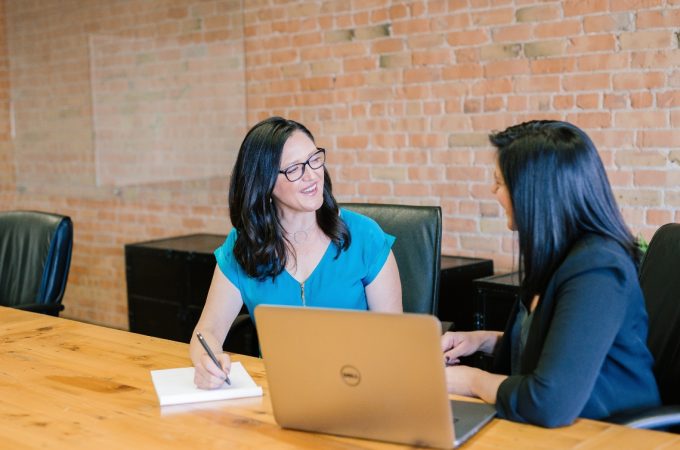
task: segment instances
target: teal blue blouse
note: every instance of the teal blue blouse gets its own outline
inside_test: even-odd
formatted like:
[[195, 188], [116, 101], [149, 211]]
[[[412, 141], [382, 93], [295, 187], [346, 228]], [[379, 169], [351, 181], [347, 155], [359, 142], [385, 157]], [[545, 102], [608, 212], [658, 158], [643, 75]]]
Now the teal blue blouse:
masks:
[[303, 299], [303, 286], [285, 270], [273, 279], [269, 278], [261, 281], [247, 275], [232, 254], [238, 231], [232, 229], [223, 245], [215, 250], [216, 261], [221, 271], [240, 291], [242, 298], [252, 317], [255, 307], [260, 304], [322, 307], [364, 310], [368, 309], [365, 287], [376, 278], [386, 261], [395, 238], [385, 233], [373, 219], [341, 208], [340, 216], [347, 226], [351, 236], [351, 245], [336, 258], [337, 248], [331, 241], [319, 263], [304, 283], [304, 303]]

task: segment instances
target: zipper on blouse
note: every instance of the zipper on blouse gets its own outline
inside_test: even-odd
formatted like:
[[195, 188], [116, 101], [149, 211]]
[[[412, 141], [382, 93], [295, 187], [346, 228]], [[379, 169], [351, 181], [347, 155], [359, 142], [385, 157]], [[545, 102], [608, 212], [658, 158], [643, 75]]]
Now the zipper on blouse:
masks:
[[302, 307], [306, 306], [305, 292], [304, 289], [304, 282], [302, 282], [301, 284], [300, 282], [301, 293]]

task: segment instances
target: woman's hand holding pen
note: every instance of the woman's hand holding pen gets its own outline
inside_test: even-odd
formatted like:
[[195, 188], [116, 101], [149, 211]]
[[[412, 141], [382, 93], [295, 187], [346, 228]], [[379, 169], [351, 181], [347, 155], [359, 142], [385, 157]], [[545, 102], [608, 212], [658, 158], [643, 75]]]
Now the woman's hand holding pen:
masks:
[[215, 389], [220, 387], [226, 382], [230, 385], [229, 377], [228, 377], [231, 364], [230, 358], [228, 354], [223, 352], [213, 353], [205, 340], [204, 341], [199, 332], [195, 338], [197, 338], [206, 352], [201, 352], [198, 357], [194, 359], [195, 373], [194, 382], [198, 388], [205, 389]]
[[215, 389], [223, 386], [228, 375], [231, 363], [229, 355], [221, 352], [215, 355], [223, 370], [216, 366], [215, 364], [207, 354], [203, 354], [199, 359], [199, 363], [195, 365], [195, 373], [194, 382], [196, 386], [202, 389]]

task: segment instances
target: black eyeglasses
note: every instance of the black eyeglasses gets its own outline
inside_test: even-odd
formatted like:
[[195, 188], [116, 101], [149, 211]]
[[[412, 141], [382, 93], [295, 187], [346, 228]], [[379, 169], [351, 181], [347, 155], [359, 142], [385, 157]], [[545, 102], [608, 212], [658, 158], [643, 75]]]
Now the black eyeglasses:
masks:
[[321, 148], [317, 148], [317, 151], [309, 157], [306, 162], [293, 164], [282, 170], [278, 170], [280, 174], [284, 174], [288, 181], [293, 182], [298, 180], [303, 177], [307, 164], [312, 169], [318, 169], [325, 165], [325, 149]]

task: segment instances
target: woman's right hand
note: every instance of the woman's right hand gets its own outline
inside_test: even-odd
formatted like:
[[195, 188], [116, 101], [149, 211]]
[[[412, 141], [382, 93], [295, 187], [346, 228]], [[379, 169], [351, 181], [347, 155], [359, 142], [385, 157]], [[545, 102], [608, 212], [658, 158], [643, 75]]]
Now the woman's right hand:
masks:
[[470, 332], [446, 332], [441, 338], [441, 345], [446, 364], [451, 365], [458, 364], [461, 357], [471, 355], [487, 345], [487, 331], [472, 331]]
[[[214, 389], [222, 386], [231, 366], [231, 361], [229, 355], [222, 352], [222, 345], [225, 340], [228, 330], [241, 309], [243, 304], [240, 292], [222, 272], [218, 265], [216, 265], [208, 296], [200, 318], [195, 328], [190, 342], [189, 353], [195, 369], [194, 382], [198, 388], [207, 389]], [[202, 334], [208, 345], [214, 351], [221, 368], [214, 364], [197, 338], [198, 331]]]
[[225, 382], [230, 370], [231, 362], [229, 354], [220, 352], [215, 355], [221, 366], [217, 367], [207, 353], [201, 354], [195, 364], [195, 371], [194, 382], [198, 388], [205, 389], [215, 389], [221, 387]]

